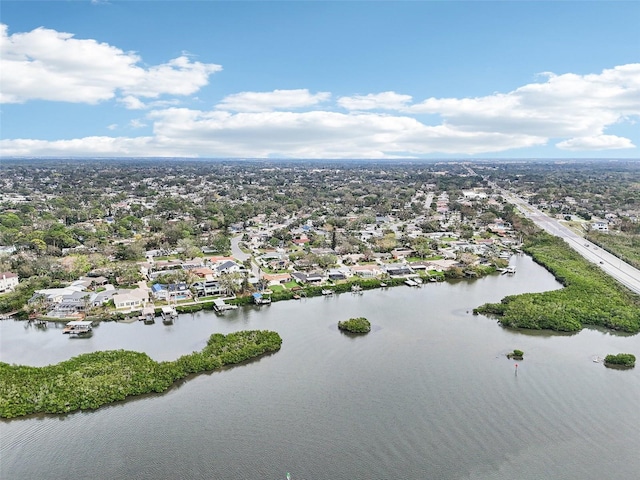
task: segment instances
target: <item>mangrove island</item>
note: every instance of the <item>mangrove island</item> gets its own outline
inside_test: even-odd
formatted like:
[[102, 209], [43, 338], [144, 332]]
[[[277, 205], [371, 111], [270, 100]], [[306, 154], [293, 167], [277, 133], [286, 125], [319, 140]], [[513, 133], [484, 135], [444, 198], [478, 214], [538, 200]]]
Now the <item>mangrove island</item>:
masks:
[[338, 327], [342, 332], [361, 334], [370, 332], [371, 328], [370, 322], [366, 318], [362, 317], [358, 317], [356, 318], [352, 318], [348, 320], [339, 322]]
[[106, 404], [143, 394], [164, 392], [177, 381], [190, 375], [215, 370], [227, 365], [237, 364], [279, 350], [282, 340], [277, 332], [253, 330], [231, 333], [227, 335], [213, 334], [201, 351], [182, 356], [174, 361], [156, 362], [144, 353], [122, 350], [102, 351], [79, 355], [55, 365], [36, 367], [0, 363], [0, 418], [10, 418], [37, 413], [65, 413], [77, 410], [95, 409]]

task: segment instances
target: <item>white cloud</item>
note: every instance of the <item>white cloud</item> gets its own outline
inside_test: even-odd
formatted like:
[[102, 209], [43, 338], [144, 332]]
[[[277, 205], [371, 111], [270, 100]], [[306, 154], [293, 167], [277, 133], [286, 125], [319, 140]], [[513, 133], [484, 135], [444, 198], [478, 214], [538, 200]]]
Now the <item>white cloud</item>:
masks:
[[125, 104], [132, 106], [138, 97], [155, 98], [161, 95], [190, 95], [208, 83], [209, 75], [222, 69], [219, 65], [193, 62], [185, 55], [163, 64], [144, 68], [138, 55], [92, 39], [77, 39], [71, 34], [40, 27], [30, 32], [8, 35], [7, 25], [0, 25], [0, 66], [2, 73], [0, 80], [0, 101], [4, 103], [20, 103], [34, 99], [94, 104], [123, 94]]
[[142, 128], [147, 126], [148, 125], [139, 119], [132, 119], [129, 123], [130, 127], [134, 128], [135, 129]]
[[608, 126], [640, 115], [640, 64], [629, 64], [605, 70], [599, 74], [580, 75], [570, 74], [557, 75], [546, 73], [547, 82], [529, 84], [505, 94], [501, 93], [477, 98], [431, 98], [407, 108], [404, 112], [439, 114], [446, 120], [447, 124], [465, 131], [477, 131], [524, 134], [551, 138], [574, 137], [600, 137]]
[[315, 94], [311, 94], [307, 89], [293, 89], [291, 90], [276, 90], [269, 92], [243, 92], [226, 96], [215, 108], [223, 110], [242, 112], [266, 112], [287, 109], [296, 109], [313, 106], [330, 99], [330, 93], [326, 92], [319, 92]]
[[[562, 150], [608, 150], [636, 148], [630, 139], [605, 132], [619, 123], [631, 123], [640, 118], [640, 64], [623, 65], [590, 75], [541, 73], [539, 83], [528, 84], [509, 92], [474, 98], [431, 98], [412, 104], [412, 97], [391, 91], [340, 97], [335, 104], [328, 104], [332, 94], [325, 92], [312, 93], [306, 89], [243, 92], [227, 96], [210, 111], [177, 108], [177, 99], [156, 98], [161, 94], [186, 95], [200, 88], [218, 66], [193, 63], [186, 54], [166, 64], [143, 69], [137, 56], [91, 40], [75, 40], [70, 35], [42, 29], [26, 34], [35, 36], [28, 41], [2, 34], [3, 67], [6, 61], [12, 67], [7, 84], [3, 68], [2, 94], [14, 102], [57, 95], [67, 101], [77, 94], [78, 101], [95, 102], [114, 97], [129, 109], [147, 109], [146, 119], [131, 120], [128, 127], [137, 128], [149, 125], [153, 130], [152, 137], [92, 137], [55, 141], [8, 139], [0, 141], [3, 156], [51, 156], [56, 155], [249, 157], [328, 158], [371, 158], [423, 156], [434, 154], [479, 155], [550, 145]], [[21, 84], [15, 72], [21, 68], [54, 72], [53, 80], [48, 84], [38, 76], [39, 85]], [[65, 88], [47, 89], [64, 81], [76, 82], [78, 92]], [[68, 69], [61, 67], [66, 54], [75, 49], [86, 52], [70, 55]], [[422, 114], [437, 114], [443, 121], [427, 123]], [[29, 44], [29, 57], [14, 45]], [[93, 63], [110, 71], [102, 78]], [[78, 60], [84, 56], [95, 59], [85, 64]], [[53, 44], [36, 44], [52, 38], [57, 39]], [[335, 112], [336, 104], [348, 112]], [[81, 78], [87, 68], [90, 74], [85, 80]]]
[[118, 101], [124, 105], [128, 109], [133, 110], [137, 110], [146, 108], [146, 105], [139, 99], [131, 95], [128, 95], [118, 99]]
[[428, 153], [485, 153], [542, 144], [547, 140], [532, 136], [460, 131], [446, 126], [427, 126], [408, 116], [391, 116], [367, 113], [353, 114], [319, 111], [297, 113], [285, 112], [232, 113], [223, 111], [199, 111], [183, 108], [171, 108], [165, 110], [150, 112], [148, 116], [153, 123], [153, 137], [123, 138], [92, 137], [69, 141], [49, 142], [29, 140], [3, 140], [0, 145], [5, 156], [112, 155], [143, 156], [260, 157], [272, 156], [298, 158], [374, 158], [418, 156]]
[[403, 110], [412, 99], [411, 95], [404, 95], [389, 91], [375, 94], [360, 95], [340, 97], [337, 102], [342, 107], [348, 110], [356, 111], [382, 109], [389, 110]]
[[597, 136], [572, 138], [558, 143], [555, 145], [561, 149], [573, 151], [621, 149], [635, 148], [635, 146], [629, 139], [613, 135], [599, 135]]

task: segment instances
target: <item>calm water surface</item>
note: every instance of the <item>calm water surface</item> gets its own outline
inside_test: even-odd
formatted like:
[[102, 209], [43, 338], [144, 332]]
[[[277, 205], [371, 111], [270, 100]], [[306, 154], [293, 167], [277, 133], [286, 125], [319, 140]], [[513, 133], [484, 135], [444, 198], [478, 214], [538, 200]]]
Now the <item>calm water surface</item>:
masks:
[[[210, 333], [265, 328], [279, 332], [283, 339], [282, 351], [249, 364], [191, 378], [164, 394], [146, 396], [88, 412], [17, 419], [0, 423], [0, 479], [283, 479], [288, 471], [293, 479], [537, 479], [637, 479], [640, 475], [640, 369], [617, 372], [592, 361], [592, 357], [621, 352], [640, 354], [640, 336], [618, 336], [590, 329], [575, 335], [535, 334], [504, 330], [491, 319], [470, 314], [473, 307], [515, 293], [559, 288], [552, 276], [525, 256], [512, 259], [519, 271], [514, 277], [498, 276], [454, 284], [429, 284], [417, 289], [406, 287], [279, 303], [260, 309], [252, 307], [218, 316], [204, 312], [180, 316], [174, 326], [109, 323], [101, 324], [90, 339], [71, 339], [53, 327], [43, 332], [15, 321], [0, 322], [0, 361], [33, 365], [55, 363], [84, 352], [120, 348], [144, 351], [156, 360], [168, 360], [203, 347]], [[363, 337], [348, 337], [337, 331], [336, 322], [358, 315], [370, 319], [374, 331]], [[503, 355], [517, 347], [526, 353], [515, 374], [515, 363]]]

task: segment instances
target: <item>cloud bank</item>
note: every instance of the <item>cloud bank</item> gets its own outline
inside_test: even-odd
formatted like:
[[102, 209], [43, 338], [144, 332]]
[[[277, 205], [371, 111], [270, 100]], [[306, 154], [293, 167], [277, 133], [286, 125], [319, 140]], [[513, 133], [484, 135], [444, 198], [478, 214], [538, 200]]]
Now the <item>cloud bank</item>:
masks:
[[471, 98], [426, 98], [390, 91], [338, 97], [334, 102], [330, 92], [312, 92], [305, 88], [267, 91], [246, 91], [227, 95], [207, 109], [177, 108], [175, 97], [188, 97], [197, 93], [208, 84], [210, 75], [223, 69], [220, 65], [196, 62], [184, 55], [159, 65], [145, 67], [138, 55], [95, 40], [74, 38], [72, 34], [41, 28], [8, 36], [6, 25], [0, 28], [1, 76], [0, 100], [5, 103], [26, 103], [32, 100], [83, 103], [90, 108], [101, 108], [107, 100], [131, 110], [145, 110], [145, 118], [129, 119], [128, 124], [136, 128], [149, 124], [152, 134], [138, 137], [95, 136], [55, 141], [32, 139], [1, 139], [0, 144], [3, 156], [149, 156], [359, 158], [419, 157], [432, 154], [481, 155], [547, 145], [566, 151], [601, 151], [637, 148], [630, 139], [606, 131], [618, 124], [630, 124], [640, 119], [640, 64], [628, 64], [585, 75], [542, 73], [537, 82], [523, 85], [511, 91]]

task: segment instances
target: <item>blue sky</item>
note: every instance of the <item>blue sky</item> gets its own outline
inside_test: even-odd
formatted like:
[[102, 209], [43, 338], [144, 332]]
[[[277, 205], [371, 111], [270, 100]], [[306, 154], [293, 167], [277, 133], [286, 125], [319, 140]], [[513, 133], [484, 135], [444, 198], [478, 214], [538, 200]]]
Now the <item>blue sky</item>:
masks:
[[196, 1], [1, 1], [0, 147], [2, 156], [147, 156], [280, 158], [637, 158], [640, 140], [640, 1], [393, 1]]

